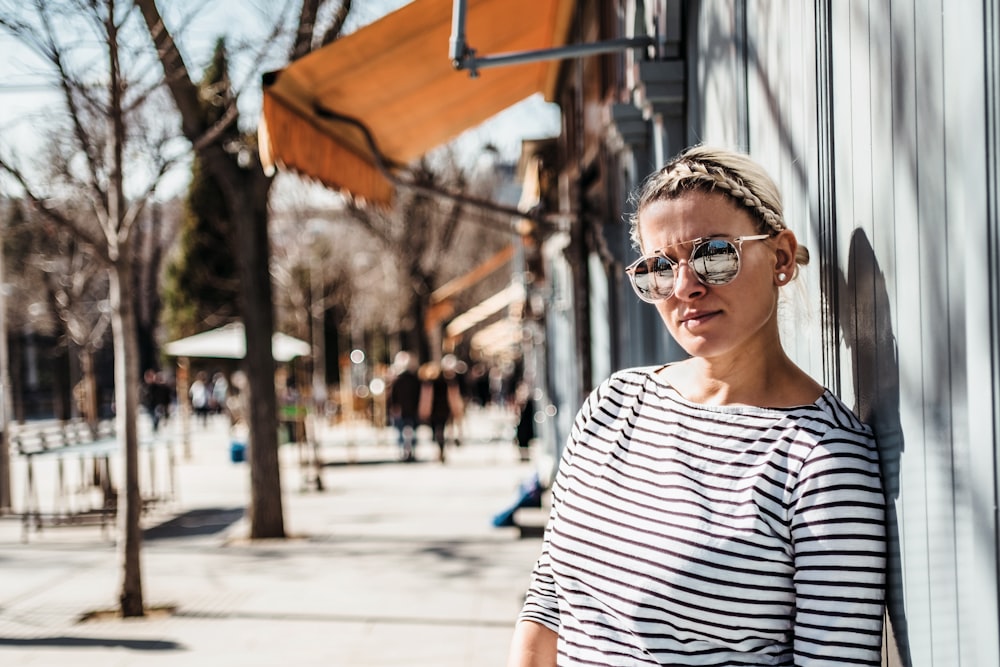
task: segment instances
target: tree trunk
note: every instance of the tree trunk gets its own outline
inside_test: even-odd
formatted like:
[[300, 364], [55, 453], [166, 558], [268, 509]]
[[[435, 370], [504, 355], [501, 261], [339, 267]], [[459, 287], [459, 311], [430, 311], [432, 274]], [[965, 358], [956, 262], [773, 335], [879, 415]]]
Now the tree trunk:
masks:
[[106, 26], [109, 49], [110, 128], [112, 140], [109, 146], [112, 170], [109, 175], [107, 203], [109, 238], [108, 256], [112, 265], [109, 271], [109, 298], [111, 307], [114, 348], [116, 431], [123, 457], [124, 481], [116, 499], [119, 524], [119, 550], [122, 561], [122, 583], [120, 595], [120, 610], [123, 618], [144, 616], [143, 589], [141, 575], [141, 542], [140, 519], [142, 504], [139, 485], [137, 424], [139, 383], [138, 350], [136, 329], [135, 302], [132, 296], [134, 247], [129, 234], [124, 232], [127, 206], [124, 191], [124, 151], [126, 140], [123, 94], [124, 90], [119, 59], [118, 28], [114, 21], [114, 0], [108, 0]]
[[277, 403], [275, 389], [275, 366], [272, 348], [274, 328], [273, 294], [270, 271], [270, 249], [268, 229], [268, 202], [271, 179], [264, 174], [259, 162], [255, 160], [249, 168], [242, 168], [220, 150], [203, 151], [203, 158], [221, 186], [232, 217], [230, 242], [237, 258], [240, 283], [240, 296], [246, 339], [246, 355], [243, 363], [249, 384], [248, 410], [250, 471], [251, 475], [250, 534], [251, 539], [285, 538], [277, 432], [278, 428]]
[[134, 307], [132, 298], [123, 289], [132, 283], [130, 258], [121, 257], [110, 273], [110, 298], [112, 303], [114, 348], [114, 367], [116, 394], [116, 432], [122, 450], [124, 485], [119, 489], [117, 504], [120, 532], [119, 551], [123, 566], [120, 596], [121, 613], [125, 617], [144, 616], [143, 589], [141, 575], [141, 536], [140, 523], [142, 502], [139, 484], [137, 419], [138, 413], [138, 381], [139, 375]]
[[239, 263], [241, 304], [247, 341], [247, 353], [244, 361], [250, 389], [249, 407], [251, 479], [250, 536], [255, 539], [285, 537], [279, 465], [277, 403], [274, 384], [275, 368], [272, 350], [274, 323], [272, 288], [269, 266], [270, 256], [267, 202], [270, 182], [256, 164], [256, 170], [239, 171], [242, 177], [241, 200], [230, 202], [234, 216], [235, 248]]
[[285, 538], [278, 449], [278, 422], [275, 386], [275, 366], [272, 348], [274, 329], [273, 293], [270, 271], [270, 249], [268, 227], [268, 200], [272, 179], [266, 176], [258, 160], [244, 168], [218, 146], [208, 146], [201, 153], [204, 163], [220, 185], [232, 218], [230, 243], [237, 257], [241, 307], [246, 338], [246, 353], [244, 364], [250, 394], [248, 398], [249, 456], [251, 478], [250, 535], [251, 539]]

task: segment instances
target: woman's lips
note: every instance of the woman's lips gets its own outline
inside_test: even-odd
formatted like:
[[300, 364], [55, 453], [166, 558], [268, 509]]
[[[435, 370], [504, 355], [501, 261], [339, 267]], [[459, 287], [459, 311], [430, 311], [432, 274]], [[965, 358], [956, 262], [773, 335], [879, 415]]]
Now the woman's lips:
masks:
[[699, 312], [687, 313], [680, 318], [680, 324], [689, 329], [697, 328], [716, 316], [722, 311], [706, 311], [704, 312]]

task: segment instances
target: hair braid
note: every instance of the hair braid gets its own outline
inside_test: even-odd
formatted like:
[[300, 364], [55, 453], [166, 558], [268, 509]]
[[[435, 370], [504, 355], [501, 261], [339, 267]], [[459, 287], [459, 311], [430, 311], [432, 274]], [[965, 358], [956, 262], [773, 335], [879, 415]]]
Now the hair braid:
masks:
[[707, 161], [688, 159], [682, 159], [674, 163], [668, 189], [673, 193], [683, 190], [695, 189], [700, 185], [726, 192], [733, 200], [754, 212], [773, 233], [781, 232], [785, 227], [781, 214], [765, 204], [740, 178], [732, 174], [725, 168]]

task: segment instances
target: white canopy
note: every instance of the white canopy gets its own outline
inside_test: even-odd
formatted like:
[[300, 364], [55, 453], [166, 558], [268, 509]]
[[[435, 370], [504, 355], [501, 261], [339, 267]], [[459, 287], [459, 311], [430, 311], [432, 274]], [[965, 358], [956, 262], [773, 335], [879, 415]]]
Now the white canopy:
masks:
[[[234, 323], [219, 328], [167, 343], [163, 348], [169, 356], [181, 357], [242, 359], [246, 353], [246, 341], [243, 323]], [[272, 351], [275, 361], [286, 362], [296, 357], [309, 355], [311, 351], [308, 342], [280, 333], [274, 333], [272, 340]]]

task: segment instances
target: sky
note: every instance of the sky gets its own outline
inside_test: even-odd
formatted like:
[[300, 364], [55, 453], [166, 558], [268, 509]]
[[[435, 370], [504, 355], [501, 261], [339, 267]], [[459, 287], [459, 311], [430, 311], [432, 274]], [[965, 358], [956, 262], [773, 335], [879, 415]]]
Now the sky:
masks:
[[[61, 96], [38, 75], [39, 60], [15, 39], [0, 31], [0, 94], [0, 151], [19, 162], [39, 153], [41, 145], [39, 129], [51, 121], [51, 107], [61, 104]], [[224, 26], [231, 49], [243, 42], [259, 43], [268, 28], [260, 17], [276, 4], [263, 0], [172, 0], [159, 3], [163, 10], [179, 12], [173, 16], [165, 15], [168, 25], [178, 25], [182, 12], [197, 9], [198, 17], [182, 35], [182, 46], [189, 65], [194, 68], [203, 66], [218, 36], [219, 27]], [[517, 160], [521, 139], [554, 136], [559, 132], [559, 115], [556, 107], [535, 96], [502, 112], [479, 127], [469, 130], [456, 140], [461, 150], [475, 151], [487, 142], [494, 144], [504, 159]], [[236, 63], [235, 84], [247, 88], [241, 96], [241, 116], [255, 127], [260, 105], [259, 77], [262, 72], [280, 65], [279, 63], [252, 68]], [[405, 4], [407, 0], [366, 0], [353, 4], [348, 30], [353, 30]], [[175, 174], [168, 182], [166, 190], [180, 190], [186, 182], [186, 174]]]

